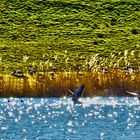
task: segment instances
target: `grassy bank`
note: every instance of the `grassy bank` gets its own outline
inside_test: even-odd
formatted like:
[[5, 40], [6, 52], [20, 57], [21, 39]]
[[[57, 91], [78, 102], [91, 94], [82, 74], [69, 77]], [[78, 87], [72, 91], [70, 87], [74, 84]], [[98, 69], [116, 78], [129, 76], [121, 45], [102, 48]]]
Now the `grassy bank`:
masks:
[[125, 92], [128, 91], [140, 91], [140, 72], [138, 71], [127, 71], [115, 69], [113, 70], [101, 72], [93, 71], [95, 72], [60, 72], [52, 73], [48, 72], [44, 73], [37, 73], [33, 76], [26, 74], [23, 78], [9, 75], [1, 75], [0, 78], [0, 97], [60, 97], [69, 96], [68, 89], [75, 91], [77, 87], [78, 88], [80, 84], [84, 83], [86, 88], [83, 95], [84, 97], [89, 96], [87, 97], [94, 96], [130, 96]]
[[[6, 71], [6, 73], [10, 72], [14, 69], [20, 69], [24, 70], [30, 66], [34, 67], [40, 71], [43, 69], [51, 70], [55, 67], [59, 68], [57, 69], [75, 70], [79, 67], [84, 70], [88, 68], [92, 69], [95, 67], [103, 67], [107, 66], [110, 67], [115, 65], [120, 68], [127, 66], [138, 67], [140, 63], [140, 17], [140, 0], [94, 0], [96, 1], [88, 0], [42, 0], [27, 0], [23, 1], [17, 0], [2, 0], [0, 6], [0, 13], [2, 17], [0, 21], [0, 68], [1, 72]], [[96, 57], [96, 61], [94, 61]]]

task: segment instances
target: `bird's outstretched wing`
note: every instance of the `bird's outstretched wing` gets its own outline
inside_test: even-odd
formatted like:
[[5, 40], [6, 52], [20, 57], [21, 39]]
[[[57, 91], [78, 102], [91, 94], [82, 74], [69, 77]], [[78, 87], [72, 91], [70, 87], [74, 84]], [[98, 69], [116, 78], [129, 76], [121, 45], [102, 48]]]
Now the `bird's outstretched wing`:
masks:
[[81, 97], [85, 89], [85, 85], [83, 83], [76, 91], [76, 95], [77, 97]]
[[125, 91], [128, 93], [132, 95], [140, 98], [140, 94], [136, 93], [137, 92], [133, 92]]
[[70, 96], [72, 96], [76, 97], [76, 94], [69, 89], [67, 90], [70, 92]]
[[86, 86], [82, 84], [76, 91], [75, 93], [69, 89], [68, 90], [70, 93], [70, 97], [71, 97], [74, 104], [80, 104], [82, 103], [78, 100], [79, 98], [80, 97], [81, 97], [84, 91], [85, 87]]
[[79, 103], [78, 98], [75, 93], [68, 89], [68, 90], [70, 93], [70, 97], [71, 97], [74, 104]]

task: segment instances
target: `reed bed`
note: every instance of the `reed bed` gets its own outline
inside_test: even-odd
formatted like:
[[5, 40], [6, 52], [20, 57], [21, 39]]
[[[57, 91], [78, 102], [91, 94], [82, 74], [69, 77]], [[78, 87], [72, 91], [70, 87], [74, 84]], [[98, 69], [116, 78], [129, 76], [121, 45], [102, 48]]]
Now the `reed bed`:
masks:
[[81, 84], [85, 84], [86, 88], [84, 93], [83, 95], [84, 97], [97, 96], [125, 96], [129, 95], [125, 92], [128, 91], [140, 91], [140, 71], [134, 71], [131, 73], [128, 71], [116, 69], [109, 70], [105, 71], [99, 71], [77, 72], [54, 72], [36, 73], [36, 74], [32, 76], [26, 73], [26, 77], [22, 78], [17, 77], [9, 75], [0, 75], [0, 96], [3, 97], [60, 97], [69, 96], [68, 89], [70, 89], [73, 91]]
[[[140, 91], [140, 66], [139, 68], [140, 62], [139, 60], [140, 56], [140, 52], [124, 50], [118, 54], [112, 53], [105, 58], [101, 58], [100, 54], [96, 54], [92, 55], [90, 59], [85, 60], [83, 63], [77, 64], [73, 64], [71, 59], [66, 59], [63, 63], [64, 66], [60, 68], [55, 66], [55, 63], [49, 60], [46, 62], [42, 61], [38, 64], [34, 62], [32, 65], [28, 65], [29, 57], [25, 56], [23, 57], [24, 63], [24, 67], [15, 67], [19, 69], [17, 73], [23, 74], [24, 75], [17, 76], [5, 73], [5, 69], [2, 66], [2, 61], [1, 59], [0, 72], [0, 96], [3, 97], [58, 97], [69, 96], [68, 89], [75, 90], [79, 87], [80, 84], [85, 84], [86, 88], [85, 92], [83, 96], [126, 96], [129, 94], [125, 91], [132, 91], [136, 92]], [[56, 55], [56, 61], [58, 58]], [[65, 57], [68, 58], [68, 55]]]

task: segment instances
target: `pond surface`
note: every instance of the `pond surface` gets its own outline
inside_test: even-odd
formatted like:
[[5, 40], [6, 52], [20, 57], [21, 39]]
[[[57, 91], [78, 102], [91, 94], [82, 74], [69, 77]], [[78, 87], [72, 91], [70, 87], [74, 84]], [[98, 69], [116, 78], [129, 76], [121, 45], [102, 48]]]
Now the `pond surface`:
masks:
[[78, 139], [85, 140], [140, 140], [140, 106], [139, 102], [137, 98], [129, 97], [96, 97], [94, 98], [81, 98], [82, 105], [73, 105], [71, 99], [67, 98], [22, 98], [23, 102], [18, 98], [13, 98], [9, 99], [3, 98], [0, 99], [0, 140], [62, 140], [80, 140]]

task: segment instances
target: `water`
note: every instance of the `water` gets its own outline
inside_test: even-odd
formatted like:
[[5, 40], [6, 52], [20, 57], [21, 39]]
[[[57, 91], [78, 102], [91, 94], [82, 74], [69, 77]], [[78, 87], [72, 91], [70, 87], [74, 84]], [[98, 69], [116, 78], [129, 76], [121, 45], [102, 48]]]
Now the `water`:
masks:
[[18, 99], [12, 98], [9, 100], [12, 102], [8, 102], [8, 99], [1, 98], [0, 101], [1, 102], [0, 107], [0, 140], [57, 140], [73, 140], [71, 139], [77, 140], [81, 139], [86, 140], [140, 140], [140, 106], [139, 102], [137, 98], [127, 97], [98, 97], [94, 98], [84, 98], [80, 99], [83, 103], [82, 105], [78, 105], [74, 106], [69, 98], [61, 98], [37, 99], [39, 98], [34, 99], [24, 98], [24, 102], [21, 102], [21, 99], [16, 98]]

